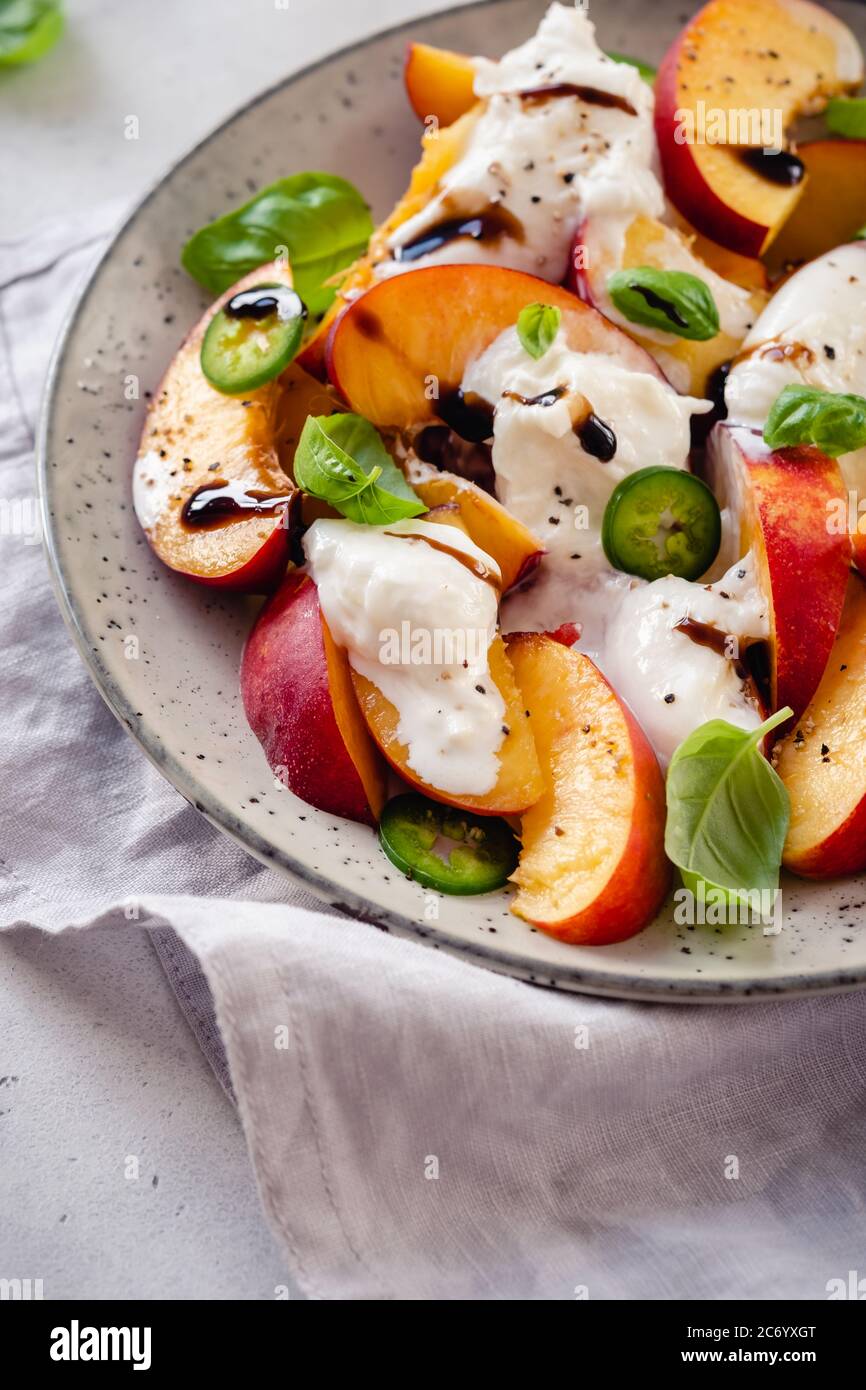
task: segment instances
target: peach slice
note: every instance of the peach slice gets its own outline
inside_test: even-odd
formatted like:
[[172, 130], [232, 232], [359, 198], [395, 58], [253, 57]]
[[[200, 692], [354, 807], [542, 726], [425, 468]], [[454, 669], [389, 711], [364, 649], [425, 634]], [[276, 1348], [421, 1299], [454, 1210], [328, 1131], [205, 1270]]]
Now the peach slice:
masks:
[[264, 283], [292, 283], [289, 268], [277, 262], [251, 272], [216, 301], [189, 334], [172, 361], [152, 401], [143, 428], [134, 475], [134, 498], [137, 514], [153, 550], [166, 565], [202, 583], [252, 592], [266, 592], [276, 584], [288, 564], [290, 535], [286, 507], [226, 517], [213, 526], [188, 526], [183, 519], [183, 506], [198, 489], [224, 480], [240, 489], [287, 498], [292, 497], [291, 463], [305, 415], [333, 409], [334, 395], [293, 363], [278, 377], [242, 398], [223, 394], [212, 387], [202, 373], [199, 358], [202, 336], [213, 315], [238, 291]]
[[845, 499], [844, 485], [837, 463], [809, 446], [770, 452], [759, 434], [743, 428], [719, 423], [710, 434], [707, 453], [707, 476], [721, 507], [728, 507], [739, 524], [739, 546], [741, 555], [752, 547], [756, 553], [758, 581], [769, 606], [770, 638], [770, 710], [791, 706], [797, 719], [812, 699], [826, 668], [841, 619], [851, 558], [851, 546], [848, 534], [835, 534], [827, 520]]
[[767, 263], [771, 271], [778, 272], [791, 265], [812, 260], [831, 250], [852, 240], [866, 222], [866, 140], [828, 139], [802, 144], [797, 151], [807, 170], [808, 179], [804, 193], [768, 250]]
[[337, 297], [314, 335], [297, 360], [306, 371], [322, 380], [326, 375], [326, 350], [330, 329], [343, 309], [374, 283], [373, 267], [378, 262], [388, 258], [388, 241], [397, 228], [421, 211], [433, 196], [444, 173], [461, 157], [474, 124], [481, 110], [480, 106], [470, 110], [444, 130], [427, 130], [422, 138], [422, 156], [412, 171], [408, 189], [388, 217], [374, 232], [367, 251], [349, 270], [341, 282]]
[[447, 402], [459, 388], [466, 369], [504, 330], [515, 325], [522, 309], [535, 301], [555, 306], [562, 312], [562, 326], [570, 346], [578, 351], [608, 354], [633, 370], [663, 375], [652, 359], [636, 342], [569, 291], [522, 272], [485, 264], [429, 266], [381, 281], [347, 309], [332, 327], [326, 352], [331, 382], [353, 409], [381, 427], [406, 428], [445, 416]]
[[608, 277], [616, 270], [648, 266], [656, 268], [685, 270], [704, 280], [713, 294], [724, 321], [734, 319], [737, 332], [722, 331], [710, 340], [697, 341], [674, 337], [662, 345], [635, 324], [626, 329], [659, 363], [679, 390], [698, 396], [705, 396], [711, 375], [735, 354], [767, 299], [765, 292], [753, 288], [746, 297], [739, 285], [725, 286], [721, 274], [699, 260], [687, 234], [641, 214], [626, 229], [621, 256], [616, 264], [608, 250], [604, 227], [596, 229], [589, 220], [578, 229], [572, 251], [574, 286], [583, 299], [607, 314], [612, 307], [606, 289]]
[[502, 593], [506, 592], [524, 579], [536, 568], [544, 553], [544, 547], [537, 537], [494, 498], [471, 482], [450, 473], [423, 468], [422, 473], [412, 477], [412, 486], [423, 502], [431, 509], [447, 504], [456, 504], [464, 529], [477, 546], [496, 561], [500, 569]]
[[791, 818], [783, 858], [784, 865], [796, 874], [811, 878], [827, 878], [866, 870], [866, 762], [862, 753], [866, 742], [866, 588], [861, 577], [852, 574], [842, 623], [821, 683], [801, 721], [776, 749], [776, 766], [791, 798]]
[[672, 210], [675, 224], [689, 242], [694, 253], [700, 260], [723, 279], [750, 291], [770, 291], [769, 278], [765, 264], [756, 257], [743, 255], [719, 244], [696, 230], [687, 220]]
[[522, 817], [522, 851], [513, 879], [519, 888], [511, 910], [549, 934], [570, 944], [601, 945], [628, 939], [655, 917], [671, 884], [671, 867], [664, 854], [665, 790], [657, 759], [639, 725], [589, 658], [547, 635], [525, 633], [508, 636], [507, 647], [536, 741], [544, 782], [544, 794]]
[[499, 750], [500, 770], [495, 787], [488, 793], [478, 795], [445, 793], [423, 781], [408, 765], [409, 750], [398, 738], [399, 713], [394, 706], [371, 681], [352, 669], [351, 677], [361, 709], [372, 735], [388, 762], [408, 783], [439, 801], [481, 814], [500, 815], [519, 814], [541, 796], [542, 780], [532, 732], [502, 639], [497, 636], [491, 644], [488, 655], [490, 673], [505, 702], [506, 710], [504, 721], [508, 731]]
[[386, 796], [386, 768], [369, 734], [355, 698], [346, 653], [335, 645], [322, 615], [315, 584], [307, 575], [294, 570], [263, 608], [246, 643], [241, 664], [241, 692], [247, 720], [262, 745], [270, 767], [285, 786], [309, 804], [327, 812], [376, 826]]
[[[746, 341], [726, 378], [725, 392], [729, 422], [762, 428], [775, 400], [786, 386], [803, 384], [832, 392], [863, 394], [864, 385], [863, 354], [858, 335], [866, 310], [866, 241], [858, 240], [840, 245], [800, 267], [780, 284]], [[866, 575], [866, 516], [861, 514], [866, 493], [866, 455], [861, 449], [840, 455], [838, 463], [849, 501], [847, 512], [855, 564]], [[841, 524], [842, 514], [833, 517], [834, 525]], [[824, 323], [825, 333], [817, 328]]]
[[773, 176], [755, 171], [745, 150], [767, 148], [785, 136], [797, 116], [822, 110], [829, 97], [856, 89], [863, 77], [862, 55], [850, 29], [820, 6], [805, 0], [711, 0], [683, 29], [663, 59], [656, 81], [656, 131], [667, 194], [686, 218], [706, 236], [745, 255], [760, 256], [791, 214], [804, 189], [804, 183], [776, 182], [791, 165], [786, 151], [765, 164]]
[[419, 119], [426, 122], [428, 117], [434, 116], [440, 126], [449, 126], [475, 104], [474, 82], [475, 70], [471, 59], [461, 53], [411, 41], [407, 46], [404, 70], [404, 80], [409, 102]]

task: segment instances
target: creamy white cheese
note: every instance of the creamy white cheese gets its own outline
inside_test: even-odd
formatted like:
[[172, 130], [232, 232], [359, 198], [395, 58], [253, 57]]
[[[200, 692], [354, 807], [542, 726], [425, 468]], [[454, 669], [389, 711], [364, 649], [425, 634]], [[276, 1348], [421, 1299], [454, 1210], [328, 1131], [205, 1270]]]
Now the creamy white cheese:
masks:
[[497, 590], [460, 559], [433, 547], [428, 541], [458, 550], [497, 575], [496, 563], [455, 527], [413, 519], [382, 527], [358, 525], [346, 520], [317, 520], [303, 538], [309, 572], [317, 586], [320, 604], [335, 641], [346, 649], [351, 666], [375, 685], [399, 712], [398, 737], [408, 748], [408, 765], [427, 783], [446, 793], [481, 795], [495, 787], [499, 770], [498, 751], [503, 741], [504, 702], [489, 673], [488, 651], [497, 629]]
[[[548, 553], [532, 595], [517, 595], [508, 603], [509, 624], [542, 628], [575, 618], [575, 592], [589, 585], [608, 592], [610, 569], [601, 545], [601, 526], [605, 508], [615, 485], [628, 474], [649, 465], [688, 467], [691, 414], [707, 410], [710, 403], [676, 394], [657, 374], [629, 370], [615, 356], [571, 351], [562, 331], [542, 358], [534, 360], [522, 346], [515, 328], [509, 328], [465, 371], [462, 390], [476, 393], [495, 406], [493, 455], [498, 499], [540, 538]], [[575, 429], [590, 410], [615, 434], [616, 451], [607, 463], [585, 450]], [[550, 405], [520, 403], [558, 390], [565, 392]], [[529, 613], [541, 604], [544, 613]]]
[[[707, 587], [671, 577], [650, 584], [610, 568], [600, 540], [604, 509], [617, 482], [646, 465], [688, 468], [691, 414], [706, 411], [709, 403], [677, 395], [659, 376], [627, 369], [617, 358], [573, 352], [560, 331], [552, 347], [537, 361], [525, 353], [515, 329], [509, 329], [467, 370], [462, 385], [495, 406], [493, 454], [498, 499], [543, 541], [547, 553], [532, 584], [504, 600], [502, 630], [546, 630], [571, 620], [582, 626], [578, 648], [590, 655], [633, 710], [662, 761], [667, 761], [682, 738], [709, 718], [725, 718], [744, 727], [756, 727], [759, 716], [734, 660], [674, 629], [677, 622], [689, 616], [741, 639], [757, 640], [768, 635], [766, 606], [758, 588], [751, 557], [738, 561], [718, 583]], [[574, 428], [589, 407], [616, 435], [616, 451], [607, 463], [585, 450]], [[517, 396], [530, 400], [564, 387], [566, 392], [550, 404], [522, 404]]]
[[725, 396], [730, 421], [762, 430], [770, 409], [783, 388], [790, 384], [808, 384], [830, 391], [866, 394], [866, 242], [857, 242], [835, 249], [798, 270], [777, 291], [745, 339], [740, 356], [728, 375]]
[[133, 506], [139, 523], [147, 533], [153, 530], [178, 494], [177, 479], [177, 462], [168, 457], [162, 457], [158, 451], [150, 450], [136, 457], [133, 473]]
[[[866, 243], [856, 242], [835, 249], [800, 269], [777, 291], [743, 343], [741, 354], [728, 375], [725, 396], [730, 422], [762, 431], [772, 405], [787, 385], [810, 385], [830, 392], [866, 395]], [[866, 490], [866, 448], [840, 457], [839, 464], [848, 486], [859, 493]]]
[[[750, 554], [736, 563], [716, 584], [705, 586], [670, 576], [648, 583], [638, 581], [624, 594], [606, 631], [603, 649], [597, 654], [600, 667], [619, 695], [627, 701], [663, 764], [669, 761], [678, 744], [700, 724], [718, 717], [747, 730], [758, 726], [761, 717], [737, 666], [748, 641], [764, 639], [769, 635], [768, 607], [756, 581], [754, 557]], [[708, 625], [728, 637], [726, 655], [694, 639], [676, 626], [686, 618]]]
[[[657, 175], [652, 92], [633, 67], [613, 62], [597, 47], [592, 24], [582, 10], [553, 3], [542, 20], [537, 34], [498, 62], [476, 59], [475, 91], [486, 105], [472, 130], [461, 158], [446, 172], [430, 204], [394, 232], [389, 247], [396, 253], [442, 222], [492, 208], [505, 211], [519, 223], [519, 233], [482, 241], [462, 237], [411, 261], [384, 261], [377, 268], [378, 275], [445, 262], [485, 262], [523, 270], [557, 283], [565, 277], [573, 234], [584, 217], [619, 218], [626, 224], [638, 211], [659, 217], [665, 201]], [[537, 101], [522, 94], [563, 85], [593, 89], [623, 101], [633, 112], [564, 94]]]

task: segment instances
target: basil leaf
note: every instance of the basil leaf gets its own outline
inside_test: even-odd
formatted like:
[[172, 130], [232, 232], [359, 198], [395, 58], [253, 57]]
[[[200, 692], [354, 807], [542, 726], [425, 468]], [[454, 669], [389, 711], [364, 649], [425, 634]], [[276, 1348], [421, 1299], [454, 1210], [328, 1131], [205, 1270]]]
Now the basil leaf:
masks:
[[561, 310], [557, 307], [534, 302], [521, 310], [517, 322], [517, 331], [519, 339], [524, 349], [533, 359], [538, 360], [547, 352], [556, 337], [561, 321]]
[[609, 277], [607, 284], [608, 293], [615, 306], [630, 322], [665, 331], [690, 340], [705, 341], [717, 335], [720, 327], [718, 310], [710, 290], [702, 280], [686, 272], [661, 270], [650, 267], [640, 267], [616, 272]]
[[801, 444], [813, 444], [826, 455], [833, 458], [866, 446], [866, 398], [851, 394], [835, 394], [810, 386], [789, 385], [783, 389], [771, 408], [763, 433], [764, 442], [771, 448], [790, 447]]
[[827, 127], [833, 134], [852, 139], [866, 139], [866, 98], [853, 98], [837, 97], [829, 100], [824, 114]]
[[185, 246], [180, 259], [187, 272], [216, 297], [254, 268], [279, 257], [282, 247], [287, 248], [295, 288], [315, 321], [327, 310], [336, 292], [327, 282], [357, 259], [365, 250], [373, 228], [369, 208], [351, 183], [334, 175], [306, 171], [280, 180], [265, 188], [248, 202], [196, 232]]
[[0, 65], [9, 65], [33, 62], [40, 58], [51, 49], [62, 33], [64, 22], [60, 0], [0, 0]]
[[776, 889], [790, 814], [789, 796], [777, 773], [760, 752], [759, 744], [764, 735], [793, 714], [787, 706], [750, 733], [718, 718], [701, 725], [678, 746], [671, 761], [667, 778], [667, 817], [664, 851], [680, 870], [686, 887], [695, 892], [700, 879], [708, 886], [725, 890], [734, 902], [751, 892]]
[[638, 59], [612, 51], [607, 51], [607, 57], [618, 63], [628, 65], [637, 69], [642, 79], [650, 85], [654, 84], [656, 76], [656, 69]]
[[382, 525], [423, 513], [428, 509], [419, 499], [389, 455], [374, 427], [363, 417], [348, 413], [307, 418], [295, 453], [294, 474], [296, 484], [306, 492], [330, 504], [345, 517], [358, 523]]

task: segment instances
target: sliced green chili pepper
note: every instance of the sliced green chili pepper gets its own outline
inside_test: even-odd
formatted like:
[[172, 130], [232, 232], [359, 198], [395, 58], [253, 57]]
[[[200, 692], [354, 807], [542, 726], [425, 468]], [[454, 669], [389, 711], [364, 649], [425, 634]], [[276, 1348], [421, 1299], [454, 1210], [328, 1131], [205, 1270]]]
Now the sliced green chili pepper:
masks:
[[254, 390], [278, 375], [295, 356], [301, 344], [306, 308], [295, 291], [282, 284], [264, 284], [235, 294], [212, 319], [203, 338], [200, 356], [202, 370], [209, 383], [225, 394], [238, 394]]
[[602, 527], [602, 543], [609, 562], [616, 568], [650, 581], [671, 574], [689, 580], [696, 580], [707, 571], [718, 553], [721, 541], [721, 521], [719, 507], [711, 491], [704, 482], [693, 474], [672, 467], [652, 466], [638, 471], [623, 479], [614, 490], [606, 507]]
[[447, 894], [466, 895], [490, 892], [504, 885], [517, 864], [519, 844], [509, 825], [500, 818], [473, 815], [438, 803], [418, 794], [411, 793], [398, 796], [385, 805], [379, 828], [380, 843], [386, 855], [399, 869], [420, 884]]

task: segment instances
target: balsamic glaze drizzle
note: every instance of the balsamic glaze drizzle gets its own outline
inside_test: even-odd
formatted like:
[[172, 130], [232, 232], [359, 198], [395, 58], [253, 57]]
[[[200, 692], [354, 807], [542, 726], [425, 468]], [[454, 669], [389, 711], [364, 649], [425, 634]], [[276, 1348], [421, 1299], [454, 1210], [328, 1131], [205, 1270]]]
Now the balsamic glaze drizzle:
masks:
[[481, 443], [493, 437], [494, 407], [480, 396], [472, 392], [464, 393], [461, 387], [443, 392], [439, 399], [437, 411], [440, 418], [461, 438], [472, 443]]
[[437, 251], [454, 240], [461, 238], [469, 238], [482, 243], [492, 243], [507, 235], [519, 243], [525, 237], [522, 223], [504, 208], [491, 205], [488, 209], [479, 213], [446, 219], [423, 231], [415, 238], [407, 243], [394, 249], [394, 259], [401, 262], [411, 262]]
[[567, 393], [567, 388], [563, 386], [556, 386], [533, 397], [527, 397], [517, 392], [508, 390], [503, 392], [503, 397], [517, 401], [520, 405], [529, 406], [551, 407]]
[[588, 104], [610, 109], [618, 109], [632, 116], [638, 115], [634, 106], [623, 97], [594, 87], [569, 83], [557, 84], [528, 89], [520, 93], [521, 100], [528, 104], [538, 104], [554, 98], [573, 96]]
[[584, 451], [602, 462], [608, 462], [615, 456], [617, 449], [617, 439], [614, 430], [591, 411], [588, 416], [575, 427], [575, 432]]
[[214, 528], [239, 516], [271, 516], [282, 508], [287, 508], [290, 516], [299, 495], [295, 489], [285, 492], [272, 492], [262, 489], [247, 489], [239, 482], [216, 479], [199, 487], [187, 499], [181, 511], [182, 524], [190, 528]]
[[740, 150], [741, 160], [757, 174], [775, 184], [791, 187], [797, 186], [803, 179], [805, 172], [805, 166], [800, 158], [789, 151], [774, 149], [750, 148]]
[[224, 312], [229, 318], [262, 320], [276, 314], [281, 321], [307, 316], [307, 309], [296, 292], [288, 286], [259, 286], [237, 293], [224, 305]]

